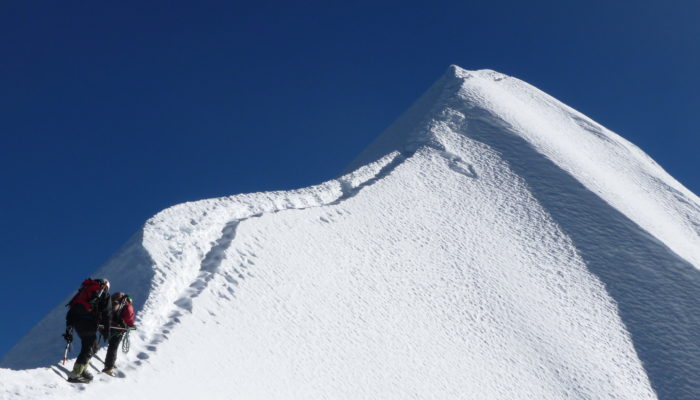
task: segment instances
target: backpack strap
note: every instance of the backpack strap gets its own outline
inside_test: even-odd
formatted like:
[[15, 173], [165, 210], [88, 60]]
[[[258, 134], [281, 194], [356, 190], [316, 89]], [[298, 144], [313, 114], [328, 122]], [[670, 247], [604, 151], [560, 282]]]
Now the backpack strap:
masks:
[[123, 325], [125, 325], [123, 319], [122, 314], [126, 305], [128, 300], [128, 296], [125, 295], [120, 301], [119, 306], [117, 310], [117, 316], [120, 321]]

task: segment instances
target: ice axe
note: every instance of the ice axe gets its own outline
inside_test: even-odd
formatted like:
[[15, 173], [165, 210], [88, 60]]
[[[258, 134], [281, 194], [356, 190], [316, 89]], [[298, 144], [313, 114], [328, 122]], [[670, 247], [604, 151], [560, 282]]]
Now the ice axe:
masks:
[[72, 343], [67, 343], [65, 348], [64, 355], [62, 362], [62, 365], [66, 365], [65, 364], [67, 360], [68, 353], [70, 352], [72, 345]]
[[72, 347], [72, 327], [67, 327], [66, 332], [62, 335], [66, 341], [66, 345], [62, 362], [62, 365], [65, 365], [69, 353]]

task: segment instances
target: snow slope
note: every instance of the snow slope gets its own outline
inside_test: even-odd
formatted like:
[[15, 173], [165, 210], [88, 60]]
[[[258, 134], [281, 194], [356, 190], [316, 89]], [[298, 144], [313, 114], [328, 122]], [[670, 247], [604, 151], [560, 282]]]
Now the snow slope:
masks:
[[181, 204], [155, 215], [95, 276], [110, 278], [115, 289], [133, 294], [137, 306], [139, 330], [132, 337], [131, 351], [118, 360], [126, 379], [98, 376], [92, 385], [71, 385], [62, 380], [67, 368], [54, 363], [61, 356], [64, 307], [58, 306], [1, 360], [0, 399], [124, 398], [305, 399], [415, 398], [536, 399], [700, 399], [700, 201], [632, 144], [528, 84], [492, 71], [467, 71], [453, 66], [424, 96], [362, 154], [340, 178], [297, 191], [248, 194]]

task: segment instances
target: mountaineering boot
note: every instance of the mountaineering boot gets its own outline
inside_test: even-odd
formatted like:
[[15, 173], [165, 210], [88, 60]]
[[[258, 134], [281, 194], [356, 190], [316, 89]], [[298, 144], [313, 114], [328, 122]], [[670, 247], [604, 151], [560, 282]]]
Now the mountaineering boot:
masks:
[[76, 363], [72, 371], [68, 377], [68, 382], [75, 383], [89, 383], [90, 380], [83, 376], [87, 369], [87, 364], [80, 364]]
[[81, 378], [82, 377], [88, 380], [88, 381], [92, 381], [93, 379], [93, 375], [87, 371], [87, 367], [86, 370], [81, 374]]
[[117, 375], [116, 371], [114, 371], [114, 368], [106, 368], [102, 370], [102, 372], [113, 377], [116, 377]]

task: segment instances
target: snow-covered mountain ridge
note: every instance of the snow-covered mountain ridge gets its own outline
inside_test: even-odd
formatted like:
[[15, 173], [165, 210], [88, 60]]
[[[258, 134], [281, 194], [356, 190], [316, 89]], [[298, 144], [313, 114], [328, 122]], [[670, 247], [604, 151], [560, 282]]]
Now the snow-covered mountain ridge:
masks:
[[100, 377], [84, 391], [59, 380], [62, 368], [53, 364], [60, 355], [64, 308], [57, 307], [2, 359], [2, 366], [21, 370], [0, 369], [0, 398], [68, 398], [82, 395], [187, 398], [194, 395], [217, 398], [651, 398], [692, 399], [700, 397], [700, 316], [700, 200], [632, 144], [528, 84], [493, 71], [468, 71], [453, 66], [423, 97], [351, 164], [348, 175], [297, 191], [248, 194], [181, 204], [158, 213], [95, 276], [109, 277], [115, 289], [133, 294], [139, 312], [139, 329], [129, 354], [119, 356], [126, 380]]

